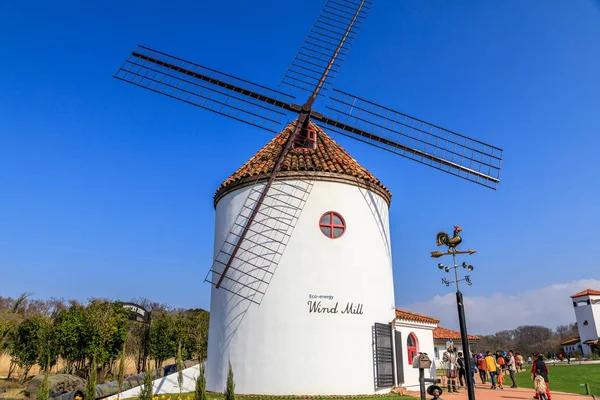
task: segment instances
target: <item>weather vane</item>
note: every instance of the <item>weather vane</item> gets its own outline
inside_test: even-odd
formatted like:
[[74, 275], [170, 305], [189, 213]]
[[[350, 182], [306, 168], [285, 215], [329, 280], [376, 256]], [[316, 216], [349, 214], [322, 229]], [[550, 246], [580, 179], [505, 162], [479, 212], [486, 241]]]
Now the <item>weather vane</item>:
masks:
[[[456, 255], [465, 254], [471, 255], [477, 251], [471, 249], [464, 251], [458, 250], [457, 246], [462, 243], [462, 238], [459, 233], [463, 230], [460, 226], [455, 226], [452, 238], [445, 232], [438, 232], [436, 236], [436, 243], [439, 247], [443, 245], [447, 246], [447, 252], [437, 251], [431, 252], [431, 257], [436, 258], [446, 255], [452, 255], [453, 261], [453, 266], [447, 266], [439, 262], [438, 268], [448, 273], [453, 269], [455, 274], [455, 280], [452, 281], [445, 278], [441, 279], [443, 285], [449, 287], [452, 283], [456, 283], [456, 293], [459, 322], [461, 333], [461, 340], [465, 355], [464, 359], [467, 371], [471, 370], [471, 359], [470, 355], [466, 322], [463, 297], [459, 287], [459, 282], [464, 281], [470, 286], [473, 284], [469, 275], [465, 275], [463, 279], [459, 279], [458, 270], [461, 267], [473, 272], [474, 266], [466, 263], [467, 262], [457, 265], [456, 260]], [[469, 400], [475, 400], [475, 396], [471, 374], [466, 374], [468, 397]]]
[[454, 226], [454, 230], [452, 239], [446, 232], [439, 232], [436, 236], [436, 241], [438, 246], [445, 245], [449, 248], [446, 252], [437, 251], [431, 252], [431, 257], [438, 258], [444, 255], [467, 254], [473, 254], [477, 251], [471, 249], [464, 251], [459, 251], [456, 247], [462, 242], [462, 238], [459, 234], [463, 229], [459, 226]]
[[438, 246], [444, 245], [448, 248], [446, 252], [436, 251], [431, 253], [431, 257], [438, 258], [444, 255], [453, 255], [453, 266], [445, 266], [441, 263], [438, 264], [439, 269], [444, 269], [448, 274], [452, 268], [455, 272], [455, 280], [450, 282], [447, 278], [442, 278], [442, 283], [448, 287], [451, 283], [456, 283], [458, 292], [458, 283], [462, 281], [466, 282], [469, 286], [473, 285], [469, 275], [466, 275], [463, 279], [459, 279], [458, 276], [457, 268], [462, 267], [471, 271], [475, 268], [465, 262], [459, 265], [456, 264], [455, 256], [461, 254], [473, 254], [477, 251], [471, 249], [464, 251], [457, 250], [457, 246], [462, 242], [462, 237], [459, 235], [462, 230], [461, 226], [454, 226], [453, 236], [451, 237], [445, 232], [439, 232], [436, 236], [436, 242]]

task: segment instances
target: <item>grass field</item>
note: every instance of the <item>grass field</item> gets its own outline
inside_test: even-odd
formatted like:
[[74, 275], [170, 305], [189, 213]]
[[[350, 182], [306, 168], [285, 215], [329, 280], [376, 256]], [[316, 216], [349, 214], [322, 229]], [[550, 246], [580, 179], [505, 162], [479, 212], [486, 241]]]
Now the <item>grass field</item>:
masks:
[[[598, 396], [600, 395], [600, 364], [589, 364], [585, 365], [572, 364], [570, 365], [548, 366], [549, 372], [549, 387], [551, 392], [555, 391], [582, 394], [586, 394], [585, 386], [581, 386], [581, 384], [589, 383], [591, 394]], [[533, 382], [530, 378], [530, 371], [517, 373], [515, 379], [519, 387], [526, 388], [533, 388]], [[510, 377], [506, 374], [504, 385], [507, 387], [511, 385]], [[476, 376], [477, 383], [481, 382], [477, 376]]]

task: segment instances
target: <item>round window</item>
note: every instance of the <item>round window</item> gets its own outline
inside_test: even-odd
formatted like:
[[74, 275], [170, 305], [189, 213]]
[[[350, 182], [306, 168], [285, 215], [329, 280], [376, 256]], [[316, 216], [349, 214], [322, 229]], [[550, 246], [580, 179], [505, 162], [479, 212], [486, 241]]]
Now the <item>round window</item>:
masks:
[[344, 220], [342, 216], [335, 212], [327, 212], [320, 217], [319, 225], [320, 229], [324, 235], [330, 238], [335, 239], [341, 237], [344, 233], [346, 229], [346, 225]]

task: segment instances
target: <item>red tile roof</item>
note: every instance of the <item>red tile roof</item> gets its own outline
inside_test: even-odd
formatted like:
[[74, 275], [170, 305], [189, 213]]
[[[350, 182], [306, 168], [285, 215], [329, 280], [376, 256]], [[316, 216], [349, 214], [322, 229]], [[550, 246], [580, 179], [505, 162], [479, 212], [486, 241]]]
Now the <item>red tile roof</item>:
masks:
[[598, 344], [599, 340], [597, 339], [591, 339], [593, 340], [588, 340], [583, 343], [589, 345], [595, 344]]
[[561, 343], [561, 346], [571, 345], [576, 344], [580, 342], [580, 337], [576, 337], [568, 340]]
[[432, 324], [436, 324], [441, 321], [438, 319], [415, 313], [409, 312], [404, 310], [396, 309], [396, 318], [401, 319], [412, 322], [425, 323]]
[[[316, 148], [312, 149], [291, 150], [284, 159], [279, 176], [292, 178], [306, 177], [309, 173], [316, 180], [343, 182], [365, 187], [370, 189], [381, 195], [389, 204], [391, 200], [391, 193], [376, 177], [363, 167], [321, 129], [311, 122], [311, 126], [317, 131]], [[223, 195], [234, 188], [267, 180], [293, 129], [296, 122], [293, 122], [277, 135], [225, 181], [221, 185], [214, 195], [216, 204]]]
[[596, 290], [588, 289], [581, 292], [575, 294], [570, 297], [573, 298], [589, 295], [600, 295], [600, 291]]
[[[450, 339], [455, 340], [460, 340], [461, 336], [460, 332], [446, 328], [441, 327], [437, 326], [433, 331], [433, 339], [441, 339], [446, 340]], [[471, 335], [468, 335], [468, 341], [475, 341], [480, 340], [480, 337]]]

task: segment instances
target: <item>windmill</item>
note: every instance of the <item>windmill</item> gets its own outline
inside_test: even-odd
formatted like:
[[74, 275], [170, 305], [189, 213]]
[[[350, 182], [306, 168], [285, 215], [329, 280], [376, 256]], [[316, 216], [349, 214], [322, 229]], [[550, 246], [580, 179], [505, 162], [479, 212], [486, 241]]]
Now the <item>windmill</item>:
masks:
[[[345, 392], [332, 388], [331, 383], [321, 382], [306, 392], [306, 386], [294, 388], [294, 380], [272, 378], [282, 367], [276, 362], [278, 354], [285, 348], [285, 340], [270, 337], [276, 325], [267, 320], [278, 304], [282, 306], [287, 302], [278, 297], [269, 304], [263, 303], [272, 281], [289, 279], [288, 284], [293, 285], [300, 279], [274, 275], [283, 257], [300, 259], [305, 256], [288, 247], [301, 245], [293, 234], [314, 187], [324, 181], [339, 185], [340, 177], [353, 178], [379, 231], [384, 261], [374, 262], [388, 266], [378, 270], [372, 280], [384, 282], [385, 290], [378, 290], [374, 282], [372, 289], [380, 311], [372, 311], [361, 302], [338, 300], [340, 294], [308, 293], [309, 314], [356, 314], [370, 326], [377, 320], [390, 321], [392, 317], [393, 295], [389, 241], [386, 217], [391, 195], [383, 185], [336, 144], [322, 129], [351, 138], [492, 189], [498, 186], [502, 155], [501, 149], [382, 106], [334, 88], [332, 84], [372, 4], [366, 0], [328, 0], [283, 78], [281, 86], [309, 94], [303, 103], [282, 89], [276, 90], [143, 46], [138, 46], [114, 76], [118, 79], [178, 100], [278, 134], [275, 138], [220, 187], [215, 196], [217, 227], [214, 262], [205, 280], [212, 284], [209, 344], [208, 386], [216, 391], [222, 390], [228, 362], [235, 366], [237, 387], [244, 393], [291, 394], [364, 393], [366, 385], [362, 375], [355, 377], [356, 388], [347, 387], [348, 371], [344, 374]], [[342, 215], [324, 209], [325, 213], [319, 217], [319, 228], [326, 237], [334, 239], [344, 235], [347, 243], [353, 242]], [[374, 386], [371, 378], [370, 387], [381, 388], [398, 383], [388, 364], [377, 366]], [[359, 327], [351, 320], [348, 326], [358, 330], [357, 337], [346, 337], [346, 345], [355, 347], [364, 340], [364, 323]], [[258, 359], [269, 366], [239, 373], [245, 359]], [[352, 282], [346, 281], [347, 288], [370, 280], [363, 275]], [[314, 338], [295, 345], [305, 354]], [[357, 242], [347, 246], [353, 251], [366, 240], [357, 238]], [[320, 351], [324, 354], [336, 347], [330, 343]], [[308, 364], [297, 363], [299, 371], [305, 371]], [[315, 370], [315, 381], [326, 373]], [[368, 354], [362, 352], [358, 357], [364, 362]], [[323, 105], [318, 111], [313, 107], [321, 101]], [[298, 264], [297, 269], [306, 268], [305, 262]], [[347, 359], [348, 363], [356, 365], [356, 359]], [[286, 296], [278, 288], [276, 296]], [[313, 322], [307, 322], [303, 329], [308, 329]], [[366, 374], [359, 369], [352, 374]], [[338, 358], [340, 349], [331, 355]], [[260, 306], [250, 311], [250, 305]], [[254, 312], [252, 319], [245, 314]]]

